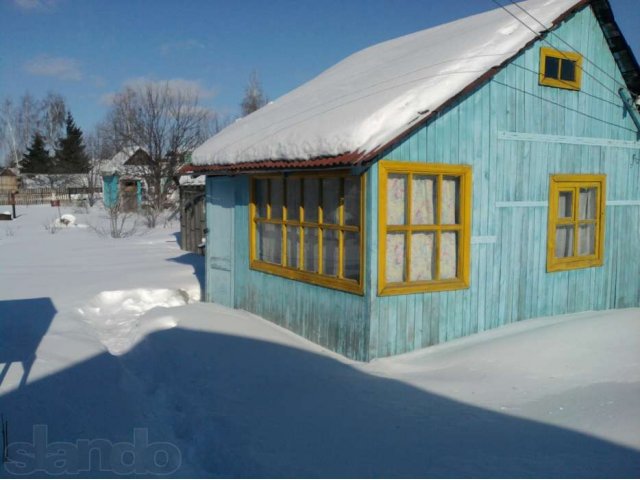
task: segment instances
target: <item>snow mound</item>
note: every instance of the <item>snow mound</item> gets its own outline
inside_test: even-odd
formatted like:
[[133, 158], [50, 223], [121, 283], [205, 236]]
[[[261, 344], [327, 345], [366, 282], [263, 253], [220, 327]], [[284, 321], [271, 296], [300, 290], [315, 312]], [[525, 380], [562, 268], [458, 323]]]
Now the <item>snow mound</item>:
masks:
[[176, 290], [168, 289], [146, 289], [140, 288], [131, 290], [105, 291], [95, 296], [92, 300], [82, 307], [78, 308], [78, 312], [95, 332], [101, 342], [112, 355], [120, 355], [126, 353], [141, 339], [150, 333], [175, 327], [178, 323], [175, 317], [169, 314], [166, 310], [170, 308], [186, 305], [190, 300], [189, 294], [181, 289]]
[[87, 227], [84, 225], [77, 224], [75, 215], [69, 214], [64, 214], [59, 218], [55, 218], [52, 223], [53, 227], [57, 228], [76, 227]]

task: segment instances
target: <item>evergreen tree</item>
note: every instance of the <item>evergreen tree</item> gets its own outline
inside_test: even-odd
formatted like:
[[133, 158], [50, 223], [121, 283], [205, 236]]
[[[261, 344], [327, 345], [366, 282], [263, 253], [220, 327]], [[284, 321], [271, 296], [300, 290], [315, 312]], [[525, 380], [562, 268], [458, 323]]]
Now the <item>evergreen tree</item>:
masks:
[[27, 148], [27, 153], [24, 154], [20, 169], [22, 173], [32, 173], [36, 174], [51, 173], [53, 169], [54, 165], [53, 159], [46, 148], [43, 137], [39, 133], [35, 133], [33, 139], [31, 146]]
[[90, 160], [85, 150], [85, 146], [83, 142], [83, 133], [79, 127], [77, 127], [70, 112], [68, 112], [66, 119], [66, 136], [59, 140], [55, 155], [56, 159], [56, 168], [58, 173], [87, 173], [90, 169]]

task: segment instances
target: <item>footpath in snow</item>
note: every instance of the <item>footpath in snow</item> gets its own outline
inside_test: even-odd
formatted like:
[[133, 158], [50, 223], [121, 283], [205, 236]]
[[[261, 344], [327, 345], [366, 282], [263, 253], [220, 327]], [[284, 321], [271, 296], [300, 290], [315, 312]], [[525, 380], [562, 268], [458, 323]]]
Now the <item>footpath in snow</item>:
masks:
[[[8, 422], [9, 444], [67, 445], [55, 465], [46, 450], [22, 454], [27, 464], [20, 473], [0, 464], [0, 477], [17, 473], [104, 476], [129, 475], [327, 477], [638, 477], [640, 462], [640, 309], [599, 312], [528, 321], [410, 354], [363, 364], [347, 360], [251, 314], [198, 302], [203, 276], [203, 257], [181, 251], [176, 244], [177, 222], [148, 231], [142, 227], [127, 239], [109, 239], [94, 232], [105, 219], [99, 207], [87, 213], [63, 208], [61, 213], [73, 214], [76, 225], [49, 232], [58, 210], [50, 207], [18, 207], [19, 219], [0, 223], [0, 412]], [[153, 463], [153, 448], [168, 454], [164, 465]], [[118, 456], [128, 444], [138, 447], [131, 458]], [[81, 448], [89, 443], [100, 448], [89, 458]]]

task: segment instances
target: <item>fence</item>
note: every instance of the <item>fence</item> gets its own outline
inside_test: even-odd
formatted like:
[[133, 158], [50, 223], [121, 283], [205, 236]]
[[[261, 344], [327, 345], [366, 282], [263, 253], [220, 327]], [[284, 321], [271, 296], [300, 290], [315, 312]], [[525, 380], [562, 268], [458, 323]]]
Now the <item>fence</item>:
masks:
[[[30, 205], [49, 204], [52, 199], [59, 200], [62, 205], [69, 204], [76, 200], [86, 199], [91, 191], [96, 195], [100, 195], [102, 191], [101, 187], [91, 189], [87, 187], [70, 187], [68, 188], [59, 188], [55, 189], [49, 188], [34, 188], [19, 190], [15, 197], [15, 205]], [[11, 204], [11, 192], [7, 191], [0, 191], [0, 205], [6, 205]]]

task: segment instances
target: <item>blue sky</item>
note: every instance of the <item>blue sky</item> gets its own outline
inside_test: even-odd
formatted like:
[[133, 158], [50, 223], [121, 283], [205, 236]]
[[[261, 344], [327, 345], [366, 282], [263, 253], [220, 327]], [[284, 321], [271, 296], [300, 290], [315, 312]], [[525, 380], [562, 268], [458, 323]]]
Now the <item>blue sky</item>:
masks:
[[[78, 124], [87, 132], [103, 117], [107, 108], [105, 99], [129, 82], [141, 79], [187, 82], [198, 87], [204, 104], [224, 113], [236, 114], [252, 69], [257, 71], [268, 96], [273, 100], [311, 78], [353, 52], [382, 41], [497, 7], [492, 0], [186, 0], [2, 0], [0, 4], [0, 97], [18, 97], [27, 91], [40, 98], [49, 90], [63, 94]], [[640, 0], [610, 0], [617, 20], [636, 56], [640, 57]]]

